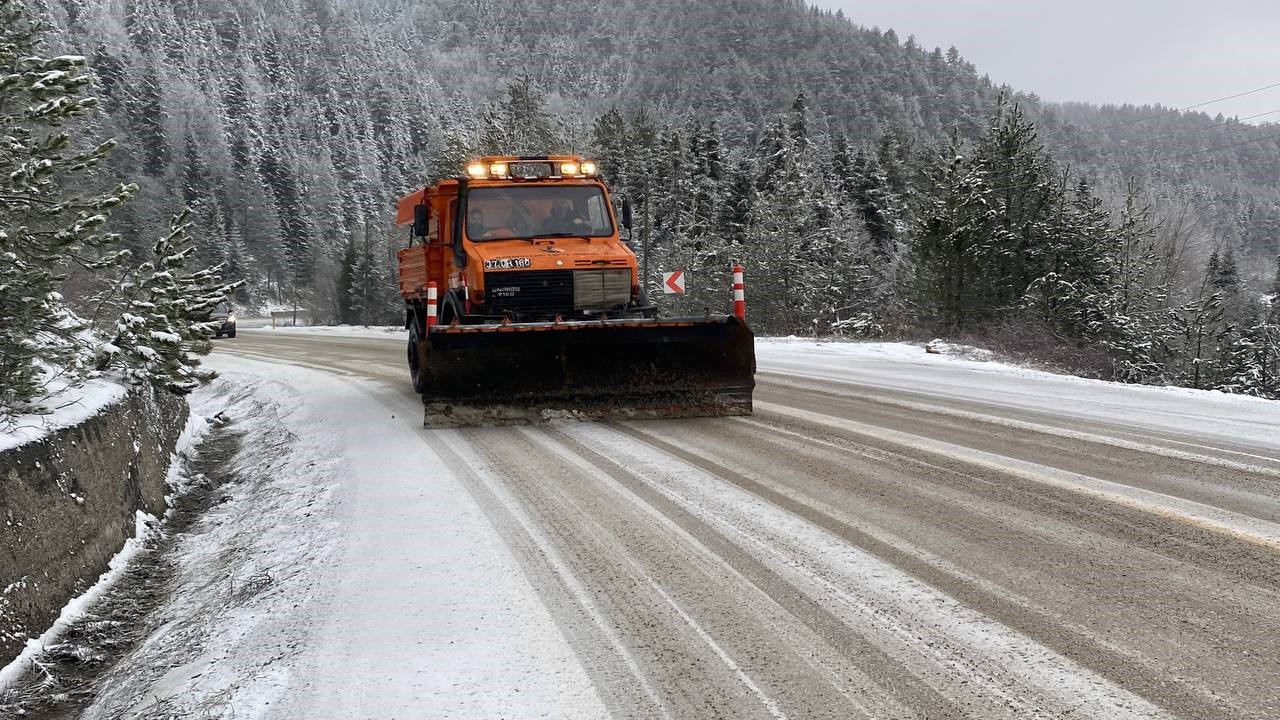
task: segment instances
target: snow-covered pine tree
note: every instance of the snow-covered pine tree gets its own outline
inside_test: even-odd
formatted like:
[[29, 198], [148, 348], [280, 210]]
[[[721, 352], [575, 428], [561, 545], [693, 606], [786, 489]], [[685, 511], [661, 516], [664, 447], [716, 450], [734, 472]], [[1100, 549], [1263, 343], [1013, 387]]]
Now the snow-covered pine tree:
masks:
[[687, 129], [689, 140], [687, 171], [687, 196], [683, 197], [681, 216], [684, 220], [681, 254], [688, 258], [685, 266], [689, 274], [689, 293], [685, 299], [694, 312], [707, 307], [719, 312], [725, 308], [725, 291], [729, 278], [731, 260], [727, 253], [725, 238], [716, 232], [716, 220], [724, 200], [724, 171], [719, 129], [715, 122], [705, 126], [695, 120]]
[[353, 291], [360, 252], [354, 238], [348, 238], [346, 242], [339, 275], [336, 300], [339, 317], [339, 321], [344, 324], [353, 325], [359, 322], [359, 314]]
[[1269, 309], [1268, 316], [1269, 321], [1276, 324], [1280, 324], [1280, 254], [1276, 258], [1276, 263], [1275, 272], [1267, 299]]
[[1275, 272], [1269, 292], [1264, 301], [1266, 306], [1259, 332], [1262, 341], [1260, 351], [1260, 374], [1259, 385], [1264, 396], [1280, 400], [1280, 256], [1277, 256]]
[[753, 315], [757, 323], [773, 332], [795, 333], [794, 321], [797, 302], [797, 280], [801, 271], [798, 250], [800, 246], [801, 189], [797, 180], [793, 144], [784, 118], [779, 117], [767, 126], [756, 149], [756, 160], [758, 200], [756, 206], [760, 222], [755, 224], [749, 237], [747, 253], [750, 266], [766, 271], [756, 275], [752, 285]]
[[983, 253], [993, 232], [993, 218], [991, 192], [980, 167], [976, 167], [966, 155], [967, 150], [957, 131], [928, 174], [928, 185], [917, 195], [912, 259], [915, 295], [922, 320], [931, 320], [953, 329], [962, 329], [973, 316], [983, 295], [979, 277], [986, 261]]
[[1017, 104], [1008, 107], [1002, 95], [988, 131], [974, 149], [976, 161], [982, 167], [991, 191], [993, 218], [989, 240], [982, 250], [982, 274], [979, 278], [981, 313], [1001, 312], [1019, 304], [1028, 287], [1045, 273], [1047, 266], [1046, 251], [1051, 243], [1048, 234], [1053, 212], [1064, 189], [1050, 158], [1039, 141], [1036, 129]]
[[557, 121], [546, 111], [546, 96], [529, 75], [525, 73], [507, 85], [506, 99], [491, 105], [485, 115], [481, 149], [486, 154], [534, 155], [564, 151], [564, 144], [557, 129]]
[[880, 259], [887, 261], [897, 256], [897, 236], [900, 201], [889, 184], [888, 176], [875, 157], [864, 149], [860, 149], [852, 159], [850, 198], [856, 204], [873, 245], [874, 254]]
[[627, 185], [628, 173], [627, 160], [625, 156], [626, 122], [615, 106], [594, 120], [592, 129], [591, 142], [593, 153], [603, 178], [618, 190], [624, 189]]
[[1212, 388], [1226, 392], [1266, 397], [1270, 395], [1268, 372], [1269, 356], [1268, 339], [1261, 308], [1253, 307], [1245, 313], [1242, 324], [1227, 335], [1213, 363], [1213, 378], [1209, 384]]
[[1115, 227], [1117, 242], [1114, 271], [1109, 290], [1112, 300], [1109, 309], [1110, 336], [1103, 340], [1113, 362], [1113, 377], [1128, 382], [1142, 382], [1160, 379], [1177, 331], [1176, 314], [1167, 307], [1168, 288], [1157, 279], [1160, 256], [1156, 227], [1149, 206], [1139, 201], [1140, 187], [1132, 179], [1128, 185], [1125, 202]]
[[32, 410], [31, 401], [40, 395], [49, 375], [61, 375], [63, 380], [73, 380], [91, 366], [91, 350], [80, 334], [84, 324], [65, 304], [59, 290], [70, 265], [93, 271], [123, 262], [129, 253], [117, 248], [120, 237], [104, 230], [109, 214], [137, 189], [131, 185], [121, 185], [107, 193], [79, 196], [87, 172], [99, 164], [115, 145], [111, 140], [85, 150], [73, 141], [70, 124], [96, 107], [98, 100], [85, 94], [92, 81], [84, 58], [72, 56], [45, 58], [36, 54], [40, 27], [26, 16], [22, 1], [0, 0], [0, 136], [6, 139], [0, 145], [0, 415]]
[[120, 369], [135, 383], [149, 383], [183, 396], [216, 376], [212, 371], [202, 368], [199, 357], [209, 352], [218, 321], [210, 321], [211, 312], [243, 282], [223, 283], [219, 276], [221, 266], [189, 271], [188, 265], [195, 255], [188, 210], [172, 219], [169, 232], [152, 246], [152, 257], [137, 267], [123, 287], [115, 335], [100, 353], [97, 363], [98, 370]]
[[[1277, 356], [1280, 352], [1280, 329], [1275, 321], [1277, 314], [1275, 297], [1267, 294], [1260, 298], [1246, 294], [1233, 248], [1229, 247], [1219, 257], [1216, 253], [1211, 259], [1208, 282], [1215, 296], [1221, 299], [1223, 308], [1220, 327], [1214, 337], [1218, 344], [1206, 366], [1205, 386], [1224, 391], [1266, 397], [1277, 397]], [[1277, 278], [1274, 290], [1280, 290], [1280, 277]]]
[[340, 292], [344, 292], [349, 299], [348, 318], [343, 321], [352, 324], [368, 325], [379, 320], [382, 314], [381, 310], [378, 306], [379, 286], [381, 282], [372, 249], [370, 235], [371, 229], [366, 226], [363, 239], [353, 239], [351, 251], [352, 262], [349, 278], [344, 271], [345, 288], [340, 288]]

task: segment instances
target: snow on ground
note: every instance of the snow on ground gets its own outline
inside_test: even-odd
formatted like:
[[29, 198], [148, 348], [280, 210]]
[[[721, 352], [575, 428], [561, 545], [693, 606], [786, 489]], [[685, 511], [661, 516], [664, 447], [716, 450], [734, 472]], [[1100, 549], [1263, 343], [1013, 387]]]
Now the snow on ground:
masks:
[[80, 388], [59, 388], [56, 383], [51, 384], [48, 392], [55, 393], [44, 404], [50, 408], [47, 414], [18, 415], [10, 425], [0, 426], [0, 452], [40, 439], [56, 431], [82, 422], [96, 415], [110, 404], [124, 397], [127, 389], [118, 382], [105, 378], [88, 379]]
[[133, 558], [143, 549], [147, 539], [154, 530], [157, 519], [142, 511], [137, 511], [135, 517], [135, 532], [133, 537], [126, 541], [121, 549], [109, 562], [108, 568], [90, 588], [64, 606], [59, 617], [54, 624], [37, 638], [28, 639], [22, 652], [8, 664], [0, 669], [0, 690], [4, 689], [20, 679], [32, 666], [33, 662], [44, 649], [54, 646], [73, 623], [83, 617], [91, 606], [117, 582]]
[[263, 327], [253, 329], [287, 336], [298, 335], [320, 335], [336, 337], [379, 338], [385, 339], [390, 338], [407, 339], [407, 331], [401, 326], [317, 326], [283, 327], [272, 328], [268, 325]]
[[[132, 559], [143, 549], [150, 534], [154, 532], [159, 520], [140, 510], [135, 513], [135, 533], [109, 562], [108, 568], [90, 588], [64, 606], [56, 622], [37, 638], [29, 639], [23, 652], [0, 670], [0, 689], [4, 688], [20, 678], [31, 666], [33, 659], [46, 648], [56, 644], [72, 623], [84, 616], [95, 601], [109, 591], [118, 580]], [[179, 481], [182, 466], [195, 446], [210, 428], [206, 419], [197, 413], [192, 413], [179, 437], [171, 460], [167, 478], [170, 487], [174, 487]]]
[[934, 398], [950, 398], [1057, 415], [1232, 441], [1243, 441], [1260, 448], [1280, 450], [1280, 402], [1220, 392], [1171, 387], [1134, 385], [1051, 373], [999, 362], [970, 360], [946, 354], [928, 354], [921, 346], [905, 343], [822, 342], [807, 338], [757, 338], [756, 349], [759, 370], [921, 394]]
[[[775, 372], [986, 403], [999, 406], [1166, 431], [1247, 442], [1262, 448], [1280, 449], [1280, 402], [1212, 391], [1172, 387], [1133, 385], [1053, 373], [995, 361], [990, 351], [938, 341], [929, 344], [938, 352], [929, 354], [920, 344], [903, 343], [826, 341], [800, 337], [756, 338], [756, 351], [760, 372]], [[320, 326], [261, 330], [288, 336], [320, 336], [404, 340], [407, 332], [400, 327]]]
[[139, 718], [165, 715], [248, 718], [347, 717], [358, 718], [430, 717], [600, 717], [606, 714], [586, 675], [518, 565], [458, 479], [452, 476], [422, 436], [420, 403], [365, 382], [300, 368], [216, 355], [207, 364], [222, 374], [214, 386], [195, 394], [200, 415], [226, 411], [231, 429], [245, 434], [233, 462], [237, 480], [223, 487], [226, 498], [189, 529], [176, 551], [179, 562], [172, 599], [157, 615], [165, 620], [104, 679], [102, 693], [82, 718]]

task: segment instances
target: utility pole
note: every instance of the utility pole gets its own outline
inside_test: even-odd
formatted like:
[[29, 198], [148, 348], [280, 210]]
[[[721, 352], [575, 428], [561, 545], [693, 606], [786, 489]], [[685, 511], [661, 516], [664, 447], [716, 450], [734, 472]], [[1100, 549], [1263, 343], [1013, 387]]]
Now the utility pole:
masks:
[[643, 186], [644, 198], [644, 225], [642, 238], [643, 268], [643, 275], [642, 286], [645, 292], [645, 296], [648, 297], [650, 270], [649, 260], [650, 254], [650, 212], [651, 202], [647, 179]]
[[372, 260], [369, 249], [371, 228], [367, 221], [365, 224], [365, 238], [363, 256], [363, 263], [361, 283], [361, 325], [367, 327], [368, 325], [368, 282], [372, 264]]

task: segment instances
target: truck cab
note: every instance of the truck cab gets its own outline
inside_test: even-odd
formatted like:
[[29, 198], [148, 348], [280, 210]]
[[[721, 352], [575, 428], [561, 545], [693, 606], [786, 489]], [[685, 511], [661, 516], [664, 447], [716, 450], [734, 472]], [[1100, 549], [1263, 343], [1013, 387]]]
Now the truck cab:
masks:
[[463, 176], [448, 178], [400, 200], [396, 223], [412, 227], [409, 247], [400, 250], [400, 287], [407, 304], [406, 326], [426, 312], [427, 288], [434, 281], [439, 292], [438, 319], [440, 325], [543, 322], [632, 317], [652, 313], [641, 291], [635, 254], [622, 239], [607, 185], [598, 177], [595, 164], [578, 156], [490, 156], [469, 164]]

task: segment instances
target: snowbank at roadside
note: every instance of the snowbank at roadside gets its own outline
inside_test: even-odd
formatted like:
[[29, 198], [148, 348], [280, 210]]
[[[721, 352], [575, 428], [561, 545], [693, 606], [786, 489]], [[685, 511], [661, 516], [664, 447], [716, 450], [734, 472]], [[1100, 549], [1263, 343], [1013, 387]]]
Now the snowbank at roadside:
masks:
[[334, 326], [269, 327], [252, 328], [253, 332], [275, 333], [283, 335], [320, 335], [334, 337], [373, 338], [390, 339], [402, 339], [407, 338], [407, 331], [401, 326], [343, 326]]
[[[96, 601], [112, 588], [124, 573], [130, 563], [144, 548], [159, 524], [158, 518], [140, 509], [135, 514], [135, 533], [109, 561], [108, 568], [88, 590], [68, 602], [63, 608], [57, 620], [38, 637], [27, 640], [26, 646], [20, 654], [0, 670], [0, 690], [15, 682], [31, 667], [33, 662], [44, 649], [55, 645], [71, 625], [85, 615]], [[166, 480], [172, 489], [182, 476], [182, 469], [195, 446], [207, 432], [210, 426], [208, 420], [192, 411], [178, 440], [171, 458]], [[105, 406], [113, 397], [108, 393], [102, 391], [99, 407]], [[120, 389], [120, 398], [124, 392], [123, 386], [107, 383]], [[69, 420], [65, 424], [70, 425], [81, 420]]]
[[218, 489], [223, 499], [181, 536], [172, 597], [160, 611], [165, 620], [102, 681], [102, 692], [82, 717], [87, 720], [200, 715], [266, 718], [331, 717], [528, 717], [593, 718], [607, 714], [585, 672], [516, 561], [460, 479], [449, 471], [421, 430], [421, 405], [411, 394], [388, 392], [375, 383], [284, 365], [215, 354], [206, 363], [222, 375], [215, 385], [194, 394], [193, 405], [201, 415], [225, 412], [229, 432], [241, 434], [241, 446], [230, 462], [236, 478]]
[[61, 429], [81, 423], [98, 414], [107, 406], [124, 398], [127, 389], [123, 384], [107, 378], [94, 378], [86, 381], [81, 387], [68, 389], [51, 384], [48, 390], [52, 395], [45, 404], [50, 408], [47, 414], [29, 414], [16, 416], [10, 424], [0, 424], [0, 452], [11, 449], [42, 438]]
[[1179, 432], [1194, 436], [1214, 437], [1227, 442], [1239, 441], [1280, 451], [1280, 402], [1214, 391], [1172, 387], [1135, 385], [1052, 373], [995, 361], [983, 361], [926, 352], [922, 345], [907, 343], [824, 341], [792, 337], [757, 339], [756, 348], [759, 371], [922, 394], [939, 400], [948, 398], [1090, 420]]

